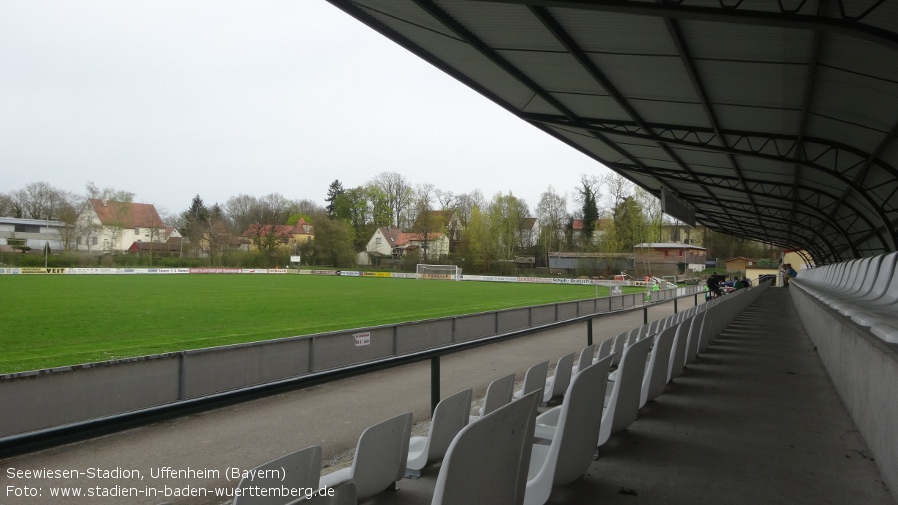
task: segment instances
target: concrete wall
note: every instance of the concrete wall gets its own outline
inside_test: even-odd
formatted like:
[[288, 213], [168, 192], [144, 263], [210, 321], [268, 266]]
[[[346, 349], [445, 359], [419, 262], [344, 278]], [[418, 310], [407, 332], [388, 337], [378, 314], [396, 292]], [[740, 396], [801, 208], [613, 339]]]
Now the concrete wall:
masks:
[[179, 354], [168, 354], [145, 359], [122, 360], [96, 364], [88, 366], [62, 367], [7, 376], [0, 382], [0, 402], [2, 413], [0, 417], [0, 438], [45, 428], [97, 418], [174, 402], [179, 399]]
[[888, 344], [854, 322], [798, 289], [791, 289], [790, 293], [800, 317], [841, 398], [870, 449], [881, 472], [894, 497], [898, 501], [898, 344]]

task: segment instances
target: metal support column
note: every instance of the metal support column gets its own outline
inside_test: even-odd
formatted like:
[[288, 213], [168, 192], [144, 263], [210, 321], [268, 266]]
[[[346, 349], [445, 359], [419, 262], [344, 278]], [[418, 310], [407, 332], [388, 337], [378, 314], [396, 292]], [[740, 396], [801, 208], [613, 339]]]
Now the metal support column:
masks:
[[440, 400], [440, 356], [431, 357], [431, 415], [435, 411], [436, 407]]

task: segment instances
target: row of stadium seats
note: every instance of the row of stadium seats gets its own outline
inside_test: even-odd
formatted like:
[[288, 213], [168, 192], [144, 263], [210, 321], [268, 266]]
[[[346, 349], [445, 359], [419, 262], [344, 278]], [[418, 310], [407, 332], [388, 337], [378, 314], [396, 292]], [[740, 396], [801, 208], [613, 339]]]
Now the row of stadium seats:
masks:
[[[278, 498], [245, 495], [236, 497], [233, 505], [284, 504], [354, 504], [392, 488], [403, 477], [418, 478], [423, 470], [438, 469], [432, 504], [501, 503], [540, 505], [548, 500], [554, 486], [562, 486], [580, 478], [598, 456], [598, 450], [615, 433], [628, 427], [637, 418], [640, 408], [664, 392], [666, 384], [674, 378], [766, 288], [766, 284], [723, 297], [622, 334], [582, 350], [575, 365], [576, 353], [566, 354], [557, 361], [554, 374], [547, 378], [548, 360], [528, 368], [521, 390], [514, 392], [514, 373], [497, 379], [488, 386], [482, 407], [472, 417], [472, 389], [467, 389], [443, 399], [435, 408], [427, 437], [411, 437], [412, 413], [405, 413], [367, 428], [358, 440], [352, 466], [321, 476], [321, 447], [310, 447], [258, 466], [255, 479], [239, 482], [238, 490], [250, 488], [328, 490], [317, 494]], [[538, 405], [552, 405], [539, 412]], [[287, 471], [284, 476], [270, 469]]]
[[793, 285], [863, 327], [869, 327], [872, 333], [888, 343], [898, 343], [898, 267], [898, 251], [885, 254], [828, 265], [804, 271], [792, 281]]

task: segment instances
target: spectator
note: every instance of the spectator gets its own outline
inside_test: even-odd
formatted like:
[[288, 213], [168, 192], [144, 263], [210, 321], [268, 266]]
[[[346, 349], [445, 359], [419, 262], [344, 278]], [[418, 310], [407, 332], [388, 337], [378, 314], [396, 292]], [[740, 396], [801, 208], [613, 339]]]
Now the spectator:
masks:
[[708, 287], [712, 297], [718, 297], [723, 295], [720, 289], [720, 281], [715, 271], [707, 280], [707, 287]]
[[782, 268], [783, 272], [783, 277], [784, 287], [788, 287], [791, 279], [797, 276], [797, 272], [793, 268], [791, 264], [784, 264]]

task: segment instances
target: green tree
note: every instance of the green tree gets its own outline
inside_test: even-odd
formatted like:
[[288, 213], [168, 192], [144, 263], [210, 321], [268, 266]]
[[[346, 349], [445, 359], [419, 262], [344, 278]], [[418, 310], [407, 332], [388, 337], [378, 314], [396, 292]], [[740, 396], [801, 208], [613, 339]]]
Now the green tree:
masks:
[[193, 199], [190, 206], [182, 215], [183, 226], [182, 235], [189, 241], [194, 256], [200, 256], [201, 246], [208, 231], [209, 219], [209, 211], [206, 207], [201, 197], [197, 194]]
[[489, 207], [489, 227], [493, 242], [493, 248], [499, 259], [513, 259], [518, 245], [522, 222], [529, 212], [526, 203], [509, 192], [507, 195], [499, 194], [495, 195]]
[[334, 180], [330, 185], [328, 189], [326, 201], [328, 203], [326, 207], [327, 216], [332, 219], [337, 218], [340, 210], [341, 202], [338, 201], [341, 195], [345, 193], [342, 183], [338, 180]]
[[334, 267], [344, 267], [354, 265], [355, 252], [349, 230], [342, 221], [323, 217], [315, 219], [315, 236], [314, 240], [315, 256], [318, 260], [327, 262]]
[[581, 241], [583, 245], [592, 245], [595, 228], [599, 217], [599, 213], [597, 203], [597, 185], [595, 179], [584, 176], [581, 179], [581, 185], [578, 189], [581, 204], [582, 220], [583, 227], [582, 228]]
[[613, 213], [613, 218], [614, 228], [617, 250], [616, 252], [628, 252], [633, 250], [634, 246], [646, 240], [646, 222], [643, 210], [637, 200], [631, 196], [627, 196], [621, 203], [614, 208]]
[[466, 268], [471, 267], [472, 271], [488, 272], [494, 256], [494, 241], [489, 219], [481, 212], [479, 207], [475, 205], [470, 211], [467, 225], [463, 232], [462, 249], [465, 260]]

